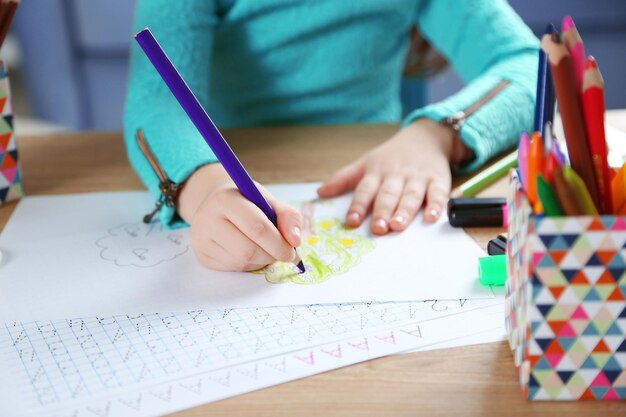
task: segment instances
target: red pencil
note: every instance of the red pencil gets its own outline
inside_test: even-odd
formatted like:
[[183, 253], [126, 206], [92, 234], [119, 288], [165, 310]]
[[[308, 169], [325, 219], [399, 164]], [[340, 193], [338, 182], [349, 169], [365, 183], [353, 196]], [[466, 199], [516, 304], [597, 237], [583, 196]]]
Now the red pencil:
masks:
[[599, 209], [602, 214], [613, 214], [611, 186], [611, 176], [607, 158], [607, 146], [605, 137], [604, 116], [605, 111], [604, 96], [604, 83], [596, 61], [592, 56], [589, 56], [586, 65], [582, 87], [582, 100], [586, 131], [595, 172], [595, 177], [600, 201], [600, 205]]

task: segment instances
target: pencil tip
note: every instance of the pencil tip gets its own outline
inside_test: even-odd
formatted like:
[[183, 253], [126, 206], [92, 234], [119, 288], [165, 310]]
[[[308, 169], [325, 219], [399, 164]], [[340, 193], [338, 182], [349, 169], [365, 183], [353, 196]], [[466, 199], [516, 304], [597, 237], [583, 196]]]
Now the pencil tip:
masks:
[[544, 34], [551, 34], [555, 32], [556, 30], [555, 26], [551, 23], [549, 23], [546, 27]]
[[597, 62], [595, 58], [591, 55], [589, 55], [587, 59], [586, 68], [586, 69], [590, 69], [597, 68]]
[[562, 32], [565, 32], [573, 28], [575, 28], [575, 25], [573, 20], [571, 16], [566, 16], [563, 18], [562, 25]]
[[542, 141], [543, 138], [541, 133], [537, 131], [535, 133], [534, 131], [530, 137], [531, 144], [532, 143], [536, 141]]
[[305, 268], [302, 259], [297, 265], [297, 267], [299, 271], [301, 274], [305, 272]]

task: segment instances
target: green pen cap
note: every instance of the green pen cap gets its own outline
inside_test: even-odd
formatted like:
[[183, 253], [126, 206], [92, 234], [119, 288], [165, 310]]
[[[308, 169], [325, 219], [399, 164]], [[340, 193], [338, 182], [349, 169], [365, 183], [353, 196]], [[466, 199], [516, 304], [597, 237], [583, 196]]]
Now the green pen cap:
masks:
[[478, 271], [480, 283], [483, 285], [493, 285], [500, 286], [504, 285], [507, 277], [506, 266], [506, 254], [501, 255], [497, 255], [479, 258], [479, 266]]

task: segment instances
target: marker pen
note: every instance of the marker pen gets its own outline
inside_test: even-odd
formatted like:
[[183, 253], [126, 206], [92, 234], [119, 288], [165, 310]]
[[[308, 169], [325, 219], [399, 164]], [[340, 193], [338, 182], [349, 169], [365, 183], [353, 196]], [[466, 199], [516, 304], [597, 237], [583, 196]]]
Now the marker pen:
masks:
[[508, 221], [506, 199], [502, 198], [454, 198], [449, 200], [447, 210], [450, 224], [454, 227], [507, 227]]
[[492, 256], [479, 258], [479, 269], [478, 267], [479, 280], [482, 285], [493, 285], [500, 286], [505, 285], [507, 276], [506, 269], [506, 255], [496, 255]]
[[487, 251], [489, 255], [498, 255], [505, 254], [506, 252], [507, 237], [504, 235], [499, 235], [498, 237], [493, 239], [488, 242]]

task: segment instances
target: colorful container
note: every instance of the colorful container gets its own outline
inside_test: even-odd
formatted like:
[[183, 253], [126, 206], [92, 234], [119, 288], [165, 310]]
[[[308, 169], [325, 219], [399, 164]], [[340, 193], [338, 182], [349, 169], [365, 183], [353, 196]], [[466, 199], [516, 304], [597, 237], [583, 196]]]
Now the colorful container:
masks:
[[625, 400], [626, 395], [626, 216], [609, 216], [545, 217], [532, 215], [530, 206], [521, 188], [516, 173], [512, 171], [510, 176], [508, 241], [507, 246], [506, 329], [524, 393], [530, 400]]
[[20, 198], [23, 194], [21, 178], [21, 171], [19, 163], [16, 140], [13, 128], [13, 111], [10, 90], [9, 80], [4, 62], [0, 60], [0, 109], [2, 116], [0, 119], [0, 204]]

